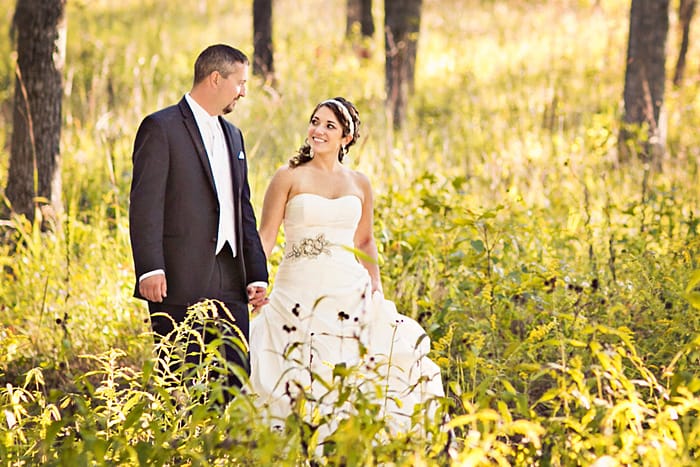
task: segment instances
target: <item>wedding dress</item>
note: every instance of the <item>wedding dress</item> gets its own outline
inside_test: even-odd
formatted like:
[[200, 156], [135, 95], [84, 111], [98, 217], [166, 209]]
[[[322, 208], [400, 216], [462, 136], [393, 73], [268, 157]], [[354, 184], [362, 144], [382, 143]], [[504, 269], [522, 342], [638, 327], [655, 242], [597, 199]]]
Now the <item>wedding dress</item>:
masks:
[[267, 410], [273, 425], [283, 425], [294, 404], [305, 394], [304, 403], [325, 414], [352, 415], [352, 398], [338, 404], [339, 368], [355, 369], [344, 382], [361, 391], [366, 400], [374, 400], [382, 407], [380, 415], [386, 418], [392, 430], [408, 431], [413, 428], [411, 417], [418, 403], [422, 413], [430, 413], [444, 394], [439, 367], [427, 357], [431, 344], [421, 326], [414, 320], [398, 313], [393, 303], [378, 293], [372, 295], [369, 273], [357, 260], [352, 247], [354, 234], [361, 216], [362, 205], [358, 197], [351, 195], [331, 199], [315, 194], [306, 193], [293, 196], [286, 205], [284, 224], [286, 247], [274, 281], [269, 303], [251, 320], [250, 337], [251, 375], [250, 384], [260, 406]]

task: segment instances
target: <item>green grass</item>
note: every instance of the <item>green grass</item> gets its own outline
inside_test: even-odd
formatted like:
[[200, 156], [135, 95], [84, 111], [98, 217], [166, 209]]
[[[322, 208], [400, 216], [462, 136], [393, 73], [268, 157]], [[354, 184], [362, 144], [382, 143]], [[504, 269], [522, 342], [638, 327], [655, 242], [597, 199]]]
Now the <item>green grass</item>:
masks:
[[[668, 155], [661, 171], [638, 164], [616, 165], [616, 148], [624, 74], [629, 2], [620, 0], [540, 1], [433, 0], [425, 2], [417, 63], [416, 88], [406, 126], [398, 133], [389, 132], [383, 106], [383, 41], [381, 34], [363, 44], [368, 58], [344, 41], [344, 2], [284, 1], [274, 3], [275, 90], [252, 78], [248, 95], [230, 117], [245, 133], [255, 207], [259, 208], [268, 179], [302, 142], [309, 113], [319, 100], [338, 95], [349, 97], [360, 109], [362, 140], [351, 150], [348, 165], [368, 174], [376, 193], [376, 230], [385, 295], [427, 329], [449, 393], [450, 426], [456, 438], [457, 465], [586, 465], [607, 460], [612, 465], [693, 465], [698, 462], [700, 325], [691, 279], [700, 266], [698, 155], [698, 84], [693, 76], [700, 65], [693, 50], [700, 37], [693, 30], [686, 81], [680, 89], [667, 85]], [[195, 384], [184, 405], [175, 405], [152, 370], [152, 348], [145, 306], [131, 297], [133, 282], [127, 220], [131, 146], [137, 125], [145, 114], [177, 100], [190, 86], [192, 62], [200, 49], [212, 42], [230, 42], [252, 55], [250, 2], [216, 0], [183, 2], [68, 2], [68, 50], [62, 143], [65, 216], [61, 231], [49, 235], [16, 220], [0, 246], [0, 457], [8, 464], [302, 465], [316, 454], [316, 427], [332, 422], [326, 419], [303, 420], [303, 407], [287, 420], [284, 433], [270, 432], [244, 395], [222, 412], [215, 404], [216, 386], [211, 394]], [[389, 440], [373, 400], [360, 400], [354, 417], [320, 459], [327, 464], [446, 465], [447, 433], [436, 424], [426, 425], [431, 437], [401, 436]], [[11, 128], [12, 45], [0, 38], [0, 117], [5, 128]], [[0, 135], [0, 186], [5, 186], [10, 133]], [[675, 62], [678, 40], [674, 13], [668, 49], [668, 70]], [[9, 27], [13, 2], [3, 0], [1, 22]], [[339, 376], [334, 390], [353, 391], [353, 385]], [[375, 2], [375, 20], [382, 25], [381, 4]]]

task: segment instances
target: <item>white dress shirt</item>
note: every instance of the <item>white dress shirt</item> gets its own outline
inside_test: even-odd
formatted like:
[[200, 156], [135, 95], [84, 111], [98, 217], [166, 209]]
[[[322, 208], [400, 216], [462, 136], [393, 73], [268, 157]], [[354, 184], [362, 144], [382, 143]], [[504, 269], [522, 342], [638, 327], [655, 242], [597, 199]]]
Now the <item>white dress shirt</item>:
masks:
[[195, 120], [202, 136], [210, 163], [219, 202], [219, 220], [216, 250], [217, 255], [221, 250], [227, 240], [235, 257], [237, 253], [236, 248], [234, 218], [232, 176], [229, 153], [222, 127], [217, 116], [212, 116], [205, 110], [187, 93], [185, 97], [194, 114]]

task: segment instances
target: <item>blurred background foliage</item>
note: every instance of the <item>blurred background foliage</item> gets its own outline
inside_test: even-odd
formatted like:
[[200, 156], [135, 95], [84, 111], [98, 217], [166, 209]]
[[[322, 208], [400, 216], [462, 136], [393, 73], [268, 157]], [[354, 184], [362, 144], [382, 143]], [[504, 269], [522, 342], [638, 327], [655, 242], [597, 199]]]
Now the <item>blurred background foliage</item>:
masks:
[[[698, 461], [700, 390], [698, 371], [700, 321], [692, 273], [700, 268], [698, 161], [700, 157], [697, 33], [692, 36], [685, 81], [680, 87], [667, 86], [668, 152], [661, 171], [638, 162], [618, 166], [616, 156], [629, 22], [629, 2], [620, 0], [424, 0], [415, 85], [406, 125], [398, 132], [390, 131], [384, 109], [383, 34], [353, 44], [345, 39], [345, 2], [275, 0], [273, 9], [276, 82], [274, 89], [252, 76], [247, 95], [229, 118], [245, 132], [254, 205], [260, 209], [267, 179], [302, 144], [309, 114], [318, 101], [341, 94], [360, 108], [362, 140], [351, 150], [348, 165], [368, 174], [376, 193], [376, 230], [385, 294], [427, 329], [449, 393], [449, 410], [459, 451], [454, 464], [549, 465], [692, 465]], [[0, 393], [7, 423], [0, 423], [2, 454], [16, 464], [29, 460], [56, 464], [68, 458], [88, 461], [101, 452], [108, 459], [141, 463], [140, 439], [162, 464], [185, 458], [198, 465], [234, 460], [241, 462], [297, 462], [310, 457], [303, 434], [280, 440], [257, 425], [246, 408], [234, 407], [222, 419], [205, 412], [182, 428], [159, 432], [143, 420], [161, 417], [175, 424], [172, 413], [148, 405], [140, 378], [152, 353], [146, 308], [131, 297], [133, 278], [127, 220], [131, 149], [136, 128], [144, 115], [176, 101], [190, 88], [193, 58], [208, 44], [225, 41], [252, 55], [252, 2], [212, 0], [75, 1], [68, 1], [68, 36], [62, 145], [65, 216], [61, 231], [51, 235], [17, 221], [4, 235], [13, 240], [0, 244], [0, 377], [5, 387]], [[441, 433], [433, 444], [369, 443], [359, 462], [370, 465], [388, 459], [400, 465], [449, 463], [440, 453]], [[9, 33], [0, 38], [0, 186], [6, 185], [14, 62]], [[125, 426], [119, 417], [101, 412], [106, 400], [126, 413], [140, 400], [139, 424]], [[249, 427], [247, 442], [255, 441], [257, 449], [236, 450], [224, 442], [236, 427]], [[669, 64], [680, 46], [675, 12], [669, 38]], [[2, 27], [9, 32], [14, 1], [0, 0]], [[116, 377], [123, 392], [93, 398]], [[212, 436], [209, 457], [201, 457], [202, 432]], [[372, 439], [367, 420], [354, 439]], [[374, 3], [375, 22], [382, 25], [382, 4]], [[270, 260], [273, 275], [280, 256], [278, 249]], [[159, 442], [170, 443], [174, 450], [155, 449]], [[87, 371], [94, 371], [90, 385], [82, 382]], [[79, 427], [82, 439], [67, 436]]]

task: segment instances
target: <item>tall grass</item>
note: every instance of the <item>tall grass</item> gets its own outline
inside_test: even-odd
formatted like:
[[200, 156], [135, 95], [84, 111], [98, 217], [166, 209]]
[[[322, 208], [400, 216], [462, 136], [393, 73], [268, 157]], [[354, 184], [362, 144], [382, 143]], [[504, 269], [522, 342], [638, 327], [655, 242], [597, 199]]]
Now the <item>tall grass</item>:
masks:
[[[405, 313], [419, 320], [433, 339], [433, 358], [440, 364], [449, 394], [450, 430], [432, 426], [433, 441], [408, 437], [375, 442], [384, 425], [372, 417], [373, 404], [358, 404], [359, 413], [320, 460], [331, 465], [347, 462], [445, 465], [448, 432], [455, 435], [453, 463], [471, 465], [692, 465], [698, 461], [699, 320], [687, 285], [698, 266], [699, 166], [697, 60], [691, 49], [700, 38], [693, 32], [686, 82], [678, 89], [667, 86], [668, 156], [661, 171], [640, 164], [616, 165], [616, 145], [624, 74], [629, 2], [620, 0], [540, 1], [425, 0], [414, 93], [406, 126], [398, 133], [389, 132], [383, 106], [383, 45], [381, 33], [359, 45], [345, 42], [344, 1], [274, 2], [274, 41], [277, 82], [273, 90], [252, 76], [248, 95], [229, 118], [244, 130], [255, 206], [260, 207], [267, 179], [302, 143], [310, 110], [323, 98], [342, 95], [357, 103], [362, 119], [362, 140], [351, 150], [348, 165], [367, 173], [376, 192], [376, 229], [385, 294]], [[68, 3], [68, 49], [62, 147], [66, 216], [58, 234], [46, 234], [16, 219], [0, 249], [0, 374], [3, 381], [0, 450], [11, 463], [111, 462], [301, 464], [315, 457], [313, 432], [302, 418], [289, 418], [285, 433], [269, 432], [243, 396], [223, 412], [207, 402], [191, 405], [189, 415], [154, 395], [146, 309], [134, 300], [127, 220], [131, 146], [136, 127], [145, 114], [176, 101], [190, 88], [192, 60], [203, 47], [212, 42], [230, 42], [252, 55], [252, 19], [250, 2], [216, 0]], [[9, 130], [12, 69], [11, 45], [6, 37], [0, 40], [0, 118]], [[9, 133], [1, 135], [0, 186], [6, 185]], [[679, 48], [674, 13], [668, 49], [669, 69]], [[2, 0], [4, 23], [8, 28], [14, 1]], [[382, 25], [382, 4], [374, 2], [376, 25]]]

